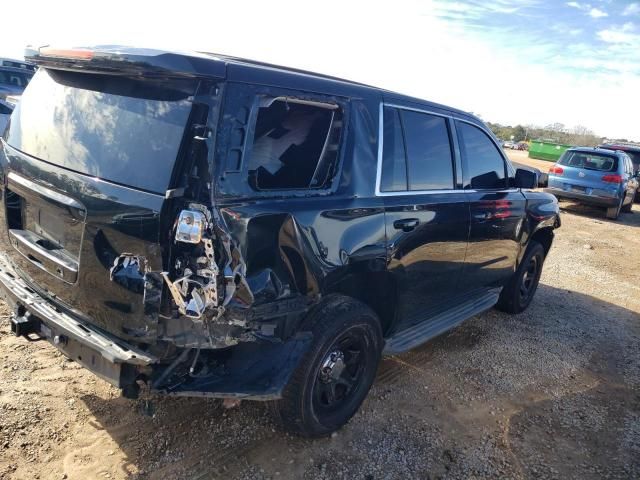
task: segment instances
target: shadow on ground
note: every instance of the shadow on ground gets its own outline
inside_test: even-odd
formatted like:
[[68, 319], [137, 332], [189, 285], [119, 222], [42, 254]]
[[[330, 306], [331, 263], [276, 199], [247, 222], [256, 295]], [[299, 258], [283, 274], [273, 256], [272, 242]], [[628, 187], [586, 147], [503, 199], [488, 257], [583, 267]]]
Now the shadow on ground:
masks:
[[313, 440], [292, 437], [274, 428], [262, 404], [244, 403], [238, 408], [226, 411], [215, 400], [156, 398], [156, 417], [142, 417], [135, 402], [87, 395], [81, 398], [97, 420], [96, 427], [109, 433], [126, 455], [125, 472], [137, 472], [133, 477], [157, 479], [194, 478], [490, 478], [638, 478], [640, 474], [640, 374], [638, 354], [640, 343], [640, 317], [634, 312], [583, 294], [542, 285], [529, 311], [513, 317], [492, 310], [468, 321], [460, 327], [411, 352], [383, 360], [374, 387], [361, 410], [349, 424], [333, 437]]
[[625, 225], [637, 227], [640, 226], [640, 204], [634, 204], [632, 213], [626, 213], [622, 212], [617, 220], [613, 220], [606, 218], [606, 209], [604, 208], [581, 204], [572, 202], [568, 200], [562, 200], [559, 205], [562, 211], [585, 217], [601, 220], [604, 223], [610, 223], [616, 225]]

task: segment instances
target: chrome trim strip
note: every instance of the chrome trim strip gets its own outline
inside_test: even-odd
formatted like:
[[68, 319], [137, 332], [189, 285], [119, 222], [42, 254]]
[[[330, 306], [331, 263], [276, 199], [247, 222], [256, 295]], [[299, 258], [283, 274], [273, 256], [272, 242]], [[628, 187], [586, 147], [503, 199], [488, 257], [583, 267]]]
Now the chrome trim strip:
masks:
[[381, 172], [383, 156], [383, 146], [384, 124], [383, 112], [384, 110], [384, 102], [380, 102], [379, 107], [379, 120], [378, 143], [378, 152], [375, 189], [375, 195], [380, 196], [385, 195], [380, 191], [381, 179]]
[[459, 118], [452, 115], [419, 108], [405, 106], [391, 103], [387, 103], [383, 102], [384, 106], [416, 112], [429, 114], [441, 117], [448, 118]]
[[397, 191], [381, 192], [377, 193], [377, 196], [385, 197], [386, 196], [404, 196], [427, 195], [443, 194], [452, 193], [463, 193], [468, 192], [467, 190], [457, 189], [442, 189], [438, 190], [421, 190], [419, 191], [415, 190]]
[[9, 181], [19, 185], [29, 190], [33, 191], [58, 203], [80, 210], [85, 210], [84, 206], [74, 199], [38, 184], [13, 172], [9, 172], [8, 177]]

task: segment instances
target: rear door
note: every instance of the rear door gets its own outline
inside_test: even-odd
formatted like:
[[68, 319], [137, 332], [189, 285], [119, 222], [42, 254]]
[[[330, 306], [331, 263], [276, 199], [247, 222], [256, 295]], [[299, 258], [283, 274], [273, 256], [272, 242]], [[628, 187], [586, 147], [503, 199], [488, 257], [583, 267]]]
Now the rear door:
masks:
[[62, 308], [70, 310], [98, 326], [123, 338], [149, 340], [156, 337], [157, 312], [161, 282], [150, 273], [163, 271], [163, 244], [167, 238], [161, 238], [163, 211], [167, 206], [165, 193], [169, 187], [190, 116], [195, 85], [193, 81], [165, 79], [161, 82], [103, 75], [59, 71], [41, 68], [33, 79], [15, 110], [4, 138], [1, 153], [4, 192], [0, 236], [11, 260], [36, 289], [47, 294]]
[[464, 192], [457, 188], [456, 172], [460, 171], [455, 159], [450, 128], [450, 120], [445, 116], [398, 107], [386, 106], [383, 111], [383, 149], [378, 194], [384, 197], [386, 231], [388, 246], [388, 267], [395, 280], [398, 298], [398, 330], [414, 325], [446, 309], [456, 294], [464, 262], [469, 224], [469, 207]]
[[506, 280], [514, 271], [521, 245], [522, 224], [525, 218], [526, 199], [520, 190], [509, 186], [507, 162], [501, 150], [489, 134], [483, 129], [476, 125], [462, 121], [455, 121], [457, 136], [462, 156], [465, 192], [470, 205], [470, 225], [469, 242], [460, 291], [470, 292], [478, 289], [502, 286]]

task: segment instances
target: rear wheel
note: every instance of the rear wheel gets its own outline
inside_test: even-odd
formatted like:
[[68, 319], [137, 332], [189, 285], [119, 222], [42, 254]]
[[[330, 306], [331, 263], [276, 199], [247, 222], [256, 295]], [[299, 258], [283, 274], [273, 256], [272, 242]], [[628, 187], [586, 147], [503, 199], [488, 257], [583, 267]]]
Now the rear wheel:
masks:
[[340, 295], [325, 299], [325, 304], [314, 311], [305, 322], [304, 330], [310, 330], [313, 335], [313, 342], [309, 350], [301, 360], [283, 394], [283, 398], [270, 404], [275, 420], [286, 429], [302, 436], [315, 437], [329, 434], [343, 426], [356, 412], [367, 394], [374, 380], [380, 359], [383, 341], [379, 319], [371, 309], [357, 300]]
[[530, 304], [537, 289], [539, 282], [545, 257], [545, 251], [541, 244], [533, 240], [529, 244], [526, 252], [515, 273], [501, 292], [496, 308], [505, 312], [515, 314], [524, 311]]
[[618, 218], [622, 208], [622, 199], [619, 204], [616, 206], [607, 208], [606, 213], [606, 218], [610, 219], [615, 220]]
[[632, 211], [633, 203], [633, 199], [631, 199], [629, 203], [627, 205], [623, 205], [621, 208], [621, 212], [627, 213], [631, 213]]

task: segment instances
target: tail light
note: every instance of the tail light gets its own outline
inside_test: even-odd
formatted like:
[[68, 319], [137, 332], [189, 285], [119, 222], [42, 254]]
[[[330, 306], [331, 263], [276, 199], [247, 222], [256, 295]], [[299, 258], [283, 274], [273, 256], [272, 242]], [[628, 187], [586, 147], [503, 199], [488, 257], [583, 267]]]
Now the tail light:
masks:
[[70, 59], [79, 60], [91, 60], [94, 55], [94, 51], [86, 49], [78, 49], [76, 48], [64, 49], [48, 47], [41, 47], [39, 50], [39, 55], [45, 57], [53, 57]]
[[562, 175], [564, 171], [563, 168], [557, 165], [553, 165], [549, 170], [549, 173], [557, 175]]
[[607, 174], [609, 175], [604, 175], [601, 180], [607, 183], [621, 184], [623, 181], [622, 176], [618, 174]]

